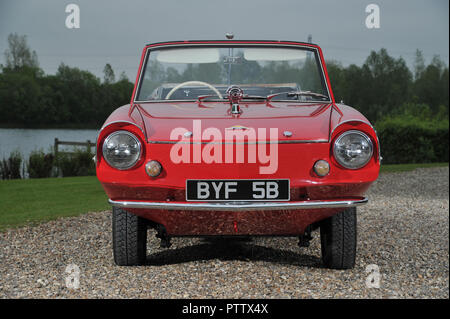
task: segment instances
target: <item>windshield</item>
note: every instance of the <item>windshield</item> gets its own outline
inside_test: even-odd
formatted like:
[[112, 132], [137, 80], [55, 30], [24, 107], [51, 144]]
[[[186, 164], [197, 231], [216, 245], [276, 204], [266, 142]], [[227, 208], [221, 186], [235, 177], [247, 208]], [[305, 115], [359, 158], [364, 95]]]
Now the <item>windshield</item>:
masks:
[[[261, 97], [277, 94], [270, 100], [309, 101], [319, 101], [330, 100], [317, 50], [302, 47], [296, 48], [291, 47], [243, 46], [226, 47], [222, 46], [164, 48], [149, 50], [138, 87], [135, 101], [188, 100], [195, 100], [206, 95], [219, 99], [226, 97], [226, 90], [232, 85], [240, 87], [243, 91], [244, 98]], [[314, 94], [289, 94], [289, 92], [309, 92]]]

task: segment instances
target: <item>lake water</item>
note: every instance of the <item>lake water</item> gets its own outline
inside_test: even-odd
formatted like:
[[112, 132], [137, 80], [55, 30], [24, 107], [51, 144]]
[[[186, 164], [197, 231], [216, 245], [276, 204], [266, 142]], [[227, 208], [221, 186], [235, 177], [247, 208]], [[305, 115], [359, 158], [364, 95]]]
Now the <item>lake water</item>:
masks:
[[[8, 157], [12, 151], [18, 150], [23, 156], [23, 158], [27, 160], [29, 155], [32, 151], [41, 149], [45, 152], [50, 152], [50, 148], [54, 145], [54, 139], [57, 138], [61, 141], [68, 141], [85, 142], [88, 140], [95, 142], [98, 134], [98, 130], [90, 130], [83, 129], [79, 130], [71, 129], [6, 129], [0, 128], [0, 160]], [[60, 149], [64, 149], [64, 147], [59, 145]]]

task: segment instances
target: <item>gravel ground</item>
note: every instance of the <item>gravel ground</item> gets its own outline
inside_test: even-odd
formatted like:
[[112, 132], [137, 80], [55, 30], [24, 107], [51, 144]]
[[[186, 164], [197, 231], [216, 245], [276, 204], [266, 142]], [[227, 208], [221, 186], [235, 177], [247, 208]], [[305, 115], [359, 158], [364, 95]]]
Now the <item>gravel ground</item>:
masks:
[[[91, 213], [78, 217], [61, 219], [32, 227], [24, 227], [0, 233], [0, 298], [101, 298], [105, 297], [152, 298], [449, 298], [449, 168], [438, 168], [418, 169], [412, 172], [383, 174], [369, 191], [370, 204], [359, 208], [357, 266], [352, 270], [339, 271], [322, 268], [320, 257], [320, 240], [316, 231], [309, 248], [298, 248], [296, 238], [257, 238], [250, 241], [207, 241], [200, 239], [174, 238], [170, 249], [160, 249], [154, 234], [149, 234], [148, 266], [139, 267], [118, 267], [113, 264], [110, 224], [110, 212]], [[79, 289], [66, 288], [66, 266], [76, 264], [80, 269]], [[367, 265], [377, 265], [380, 273], [379, 288], [367, 288], [366, 281], [368, 274]]]

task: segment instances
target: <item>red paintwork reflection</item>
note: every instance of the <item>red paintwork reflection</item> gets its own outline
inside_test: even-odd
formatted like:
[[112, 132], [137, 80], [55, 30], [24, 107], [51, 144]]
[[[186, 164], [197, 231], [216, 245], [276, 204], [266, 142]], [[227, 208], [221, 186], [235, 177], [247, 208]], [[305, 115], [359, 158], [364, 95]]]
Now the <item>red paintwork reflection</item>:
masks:
[[[153, 141], [170, 141], [170, 133], [174, 128], [181, 127], [193, 131], [193, 120], [201, 120], [202, 130], [213, 127], [225, 133], [225, 129], [234, 125], [240, 125], [254, 129], [265, 128], [278, 128], [278, 140], [329, 140], [329, 120], [332, 108], [330, 104], [300, 104], [276, 102], [272, 101], [269, 108], [265, 103], [240, 103], [242, 114], [237, 118], [229, 114], [230, 103], [217, 102], [203, 103], [209, 107], [199, 108], [196, 102], [151, 103], [139, 104], [138, 107], [142, 114], [148, 140]], [[294, 134], [292, 138], [284, 137], [283, 132], [288, 129]]]
[[[128, 211], [163, 225], [165, 225], [168, 234], [173, 236], [186, 235], [203, 235], [207, 236], [212, 235], [297, 235], [302, 234], [307, 226], [315, 222], [330, 216], [340, 211], [340, 209], [288, 210], [235, 212], [211, 211], [177, 211], [173, 210], [169, 211], [157, 210], [133, 209], [128, 209]], [[234, 226], [236, 221], [236, 230]]]

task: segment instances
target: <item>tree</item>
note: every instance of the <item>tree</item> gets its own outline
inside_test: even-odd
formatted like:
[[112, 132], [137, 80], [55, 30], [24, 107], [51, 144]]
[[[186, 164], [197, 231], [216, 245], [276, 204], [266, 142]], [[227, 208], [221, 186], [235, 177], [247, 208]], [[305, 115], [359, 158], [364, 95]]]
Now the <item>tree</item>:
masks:
[[103, 71], [104, 75], [104, 83], [106, 84], [110, 84], [115, 82], [115, 75], [113, 70], [110, 64], [108, 62], [105, 66]]
[[365, 96], [365, 103], [370, 110], [369, 119], [375, 121], [390, 112], [393, 107], [397, 107], [403, 104], [410, 94], [412, 83], [412, 75], [403, 58], [396, 59], [388, 55], [387, 50], [383, 48], [379, 52], [372, 51], [362, 67], [362, 71], [366, 73], [364, 77], [369, 82], [365, 82], [370, 86], [369, 96]]
[[416, 80], [414, 84], [414, 93], [416, 100], [429, 105], [434, 113], [438, 112], [441, 105], [448, 107], [448, 82], [448, 67], [446, 67], [443, 61], [436, 55], [432, 60], [432, 61], [422, 72]]
[[38, 68], [38, 60], [36, 52], [31, 50], [28, 46], [25, 35], [20, 36], [16, 33], [8, 35], [8, 44], [9, 48], [5, 50], [6, 67], [15, 70], [24, 67]]
[[414, 65], [414, 79], [417, 80], [423, 73], [425, 69], [425, 63], [424, 58], [422, 53], [423, 52], [418, 49], [416, 51], [416, 55]]
[[56, 75], [59, 87], [57, 90], [61, 93], [64, 99], [64, 104], [67, 105], [71, 116], [68, 120], [72, 123], [82, 123], [87, 124], [96, 122], [96, 116], [99, 106], [102, 102], [101, 87], [100, 79], [88, 71], [84, 71], [77, 68], [72, 68], [62, 63], [58, 68]]

